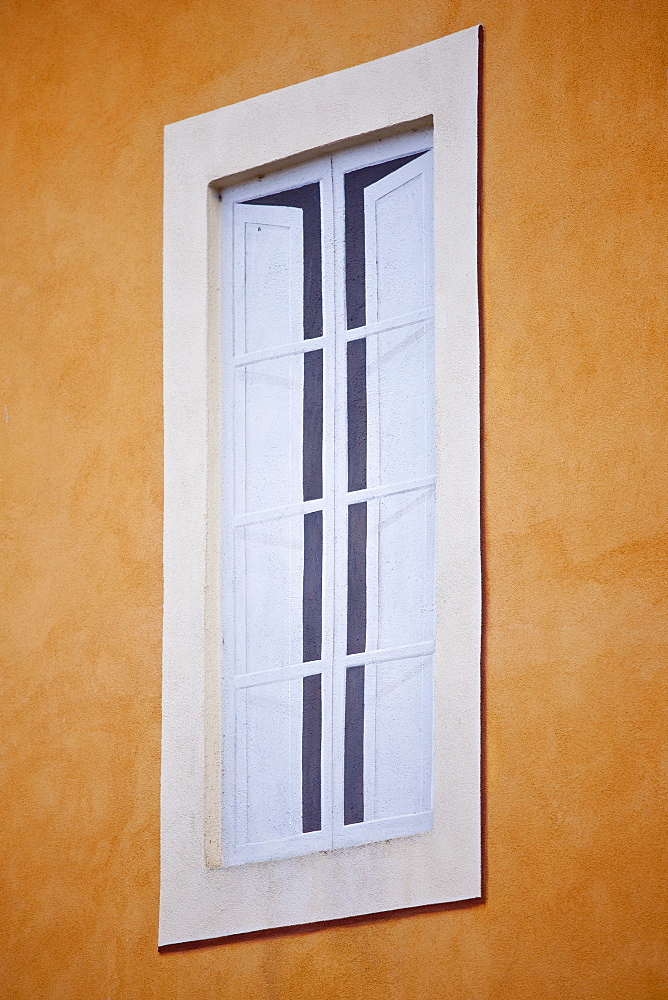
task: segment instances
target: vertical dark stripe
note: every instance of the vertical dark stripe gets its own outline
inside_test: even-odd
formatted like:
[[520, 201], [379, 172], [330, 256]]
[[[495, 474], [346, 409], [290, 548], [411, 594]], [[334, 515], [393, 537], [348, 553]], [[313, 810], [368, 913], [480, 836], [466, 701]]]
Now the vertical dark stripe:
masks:
[[364, 653], [366, 646], [366, 624], [367, 610], [366, 577], [367, 519], [367, 507], [366, 502], [348, 505], [348, 584], [347, 607], [347, 654]]
[[294, 189], [250, 200], [246, 204], [259, 204], [301, 208], [303, 212], [304, 281], [303, 290], [304, 314], [304, 340], [323, 336], [322, 281], [321, 205], [320, 184], [316, 182]]
[[353, 329], [366, 325], [365, 278], [365, 231], [364, 208], [364, 189], [368, 186], [420, 156], [420, 152], [350, 172], [345, 175], [344, 184], [345, 214], [345, 268], [347, 329]]
[[366, 363], [366, 340], [361, 338], [349, 342], [347, 346], [347, 420], [348, 442], [348, 490], [352, 491], [367, 488], [367, 394]]
[[364, 822], [364, 693], [365, 671], [364, 664], [347, 668], [346, 674], [344, 756], [344, 824], [350, 824]]
[[303, 663], [321, 659], [322, 639], [322, 576], [323, 554], [323, 511], [314, 511], [304, 514], [304, 560], [303, 583]]
[[322, 733], [322, 707], [321, 674], [315, 674], [303, 677], [302, 756], [302, 828], [304, 833], [321, 830], [321, 755]]
[[323, 492], [323, 351], [320, 349], [304, 353], [303, 359], [304, 369], [303, 424], [303, 501], [322, 498]]

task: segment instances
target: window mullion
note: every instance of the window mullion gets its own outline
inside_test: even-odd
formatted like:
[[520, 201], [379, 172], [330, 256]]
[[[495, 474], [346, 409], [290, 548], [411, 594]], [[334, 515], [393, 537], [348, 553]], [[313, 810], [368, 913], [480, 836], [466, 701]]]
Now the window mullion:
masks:
[[337, 604], [335, 541], [337, 534], [335, 503], [336, 481], [336, 412], [338, 393], [336, 377], [337, 332], [336, 315], [336, 280], [333, 248], [336, 242], [331, 157], [321, 177], [321, 209], [323, 333], [324, 337], [323, 372], [323, 539], [323, 627], [321, 661], [322, 683], [322, 829], [332, 844], [333, 782], [333, 736], [335, 727], [333, 715], [334, 693], [334, 667], [336, 655], [336, 612]]
[[333, 845], [337, 845], [343, 823], [345, 703], [347, 623], [348, 458], [347, 453], [347, 335], [345, 280], [345, 208], [343, 182], [343, 174], [337, 168], [337, 158], [332, 156], [332, 189], [333, 193], [335, 325], [335, 404], [334, 443], [334, 648], [332, 679], [332, 783]]

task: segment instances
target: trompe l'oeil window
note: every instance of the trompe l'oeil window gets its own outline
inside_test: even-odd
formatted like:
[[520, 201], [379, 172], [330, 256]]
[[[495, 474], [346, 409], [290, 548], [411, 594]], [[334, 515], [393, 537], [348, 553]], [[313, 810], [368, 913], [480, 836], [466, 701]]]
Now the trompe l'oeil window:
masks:
[[223, 864], [228, 866], [410, 835], [431, 829], [433, 819], [434, 506], [435, 502], [432, 181], [431, 131], [423, 130], [347, 150], [224, 190], [222, 194], [222, 691], [222, 760]]
[[480, 644], [481, 636], [477, 140], [480, 31], [477, 27], [171, 124], [165, 128], [164, 223], [164, 588], [161, 815], [160, 945], [200, 940], [478, 897], [481, 891], [480, 754]]

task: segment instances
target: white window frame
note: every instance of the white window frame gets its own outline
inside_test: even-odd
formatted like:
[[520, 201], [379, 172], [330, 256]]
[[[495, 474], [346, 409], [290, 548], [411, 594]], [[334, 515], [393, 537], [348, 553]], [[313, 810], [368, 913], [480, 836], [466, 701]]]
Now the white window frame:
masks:
[[[476, 897], [481, 893], [480, 770], [480, 637], [481, 633], [478, 290], [477, 277], [477, 121], [479, 28], [475, 27], [415, 48], [167, 126], [165, 133], [164, 292], [165, 493], [160, 945]], [[436, 586], [437, 618], [434, 696], [434, 821], [431, 829], [417, 835], [225, 868], [221, 863], [220, 739], [221, 707], [220, 676], [220, 328], [219, 189], [334, 150], [434, 123], [434, 237], [436, 376]]]

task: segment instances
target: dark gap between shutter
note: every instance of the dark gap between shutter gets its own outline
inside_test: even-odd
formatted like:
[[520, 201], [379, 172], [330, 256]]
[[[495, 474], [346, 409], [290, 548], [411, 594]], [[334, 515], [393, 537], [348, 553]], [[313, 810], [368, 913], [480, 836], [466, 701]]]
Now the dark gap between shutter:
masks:
[[349, 342], [347, 346], [347, 409], [348, 491], [365, 489], [367, 485], [367, 417], [366, 338], [361, 338]]
[[367, 607], [366, 580], [367, 520], [367, 507], [366, 502], [348, 505], [348, 583], [347, 606], [347, 654], [364, 653], [366, 646], [366, 629]]
[[323, 556], [323, 511], [315, 511], [304, 514], [304, 527], [303, 612], [303, 663], [321, 659], [322, 637], [322, 578]]
[[323, 498], [323, 351], [319, 349], [305, 353], [303, 359], [304, 370], [303, 407], [303, 501]]
[[344, 825], [363, 822], [364, 818], [364, 698], [365, 668], [363, 664], [347, 668], [346, 674], [344, 754]]
[[302, 755], [302, 829], [304, 833], [321, 830], [321, 756], [322, 734], [322, 704], [321, 673], [303, 677]]

